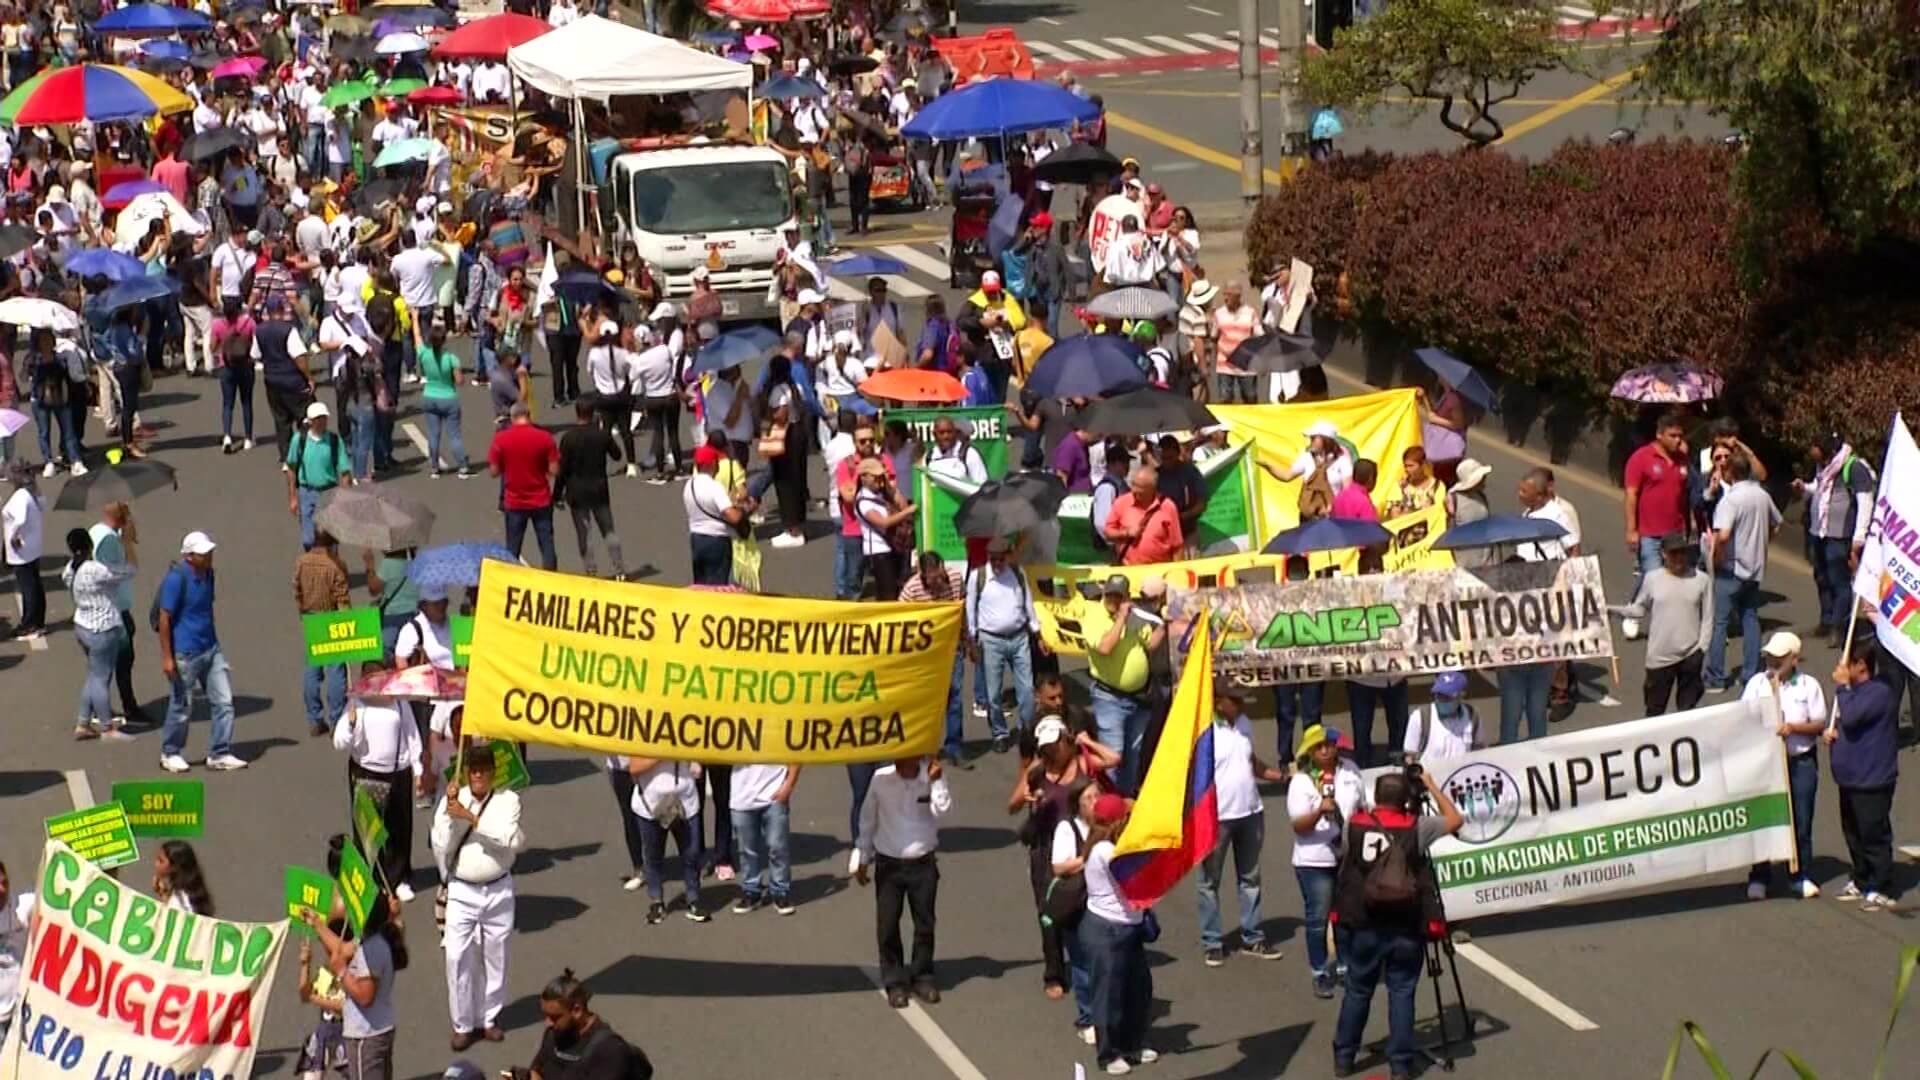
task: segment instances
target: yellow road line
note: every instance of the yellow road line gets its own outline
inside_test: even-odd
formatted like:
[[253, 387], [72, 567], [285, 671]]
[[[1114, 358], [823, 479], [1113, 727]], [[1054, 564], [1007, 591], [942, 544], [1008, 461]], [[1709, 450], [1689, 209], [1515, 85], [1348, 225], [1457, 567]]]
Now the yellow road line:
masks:
[[1587, 104], [1606, 97], [1635, 77], [1640, 70], [1637, 65], [1508, 125], [1502, 137], [1494, 141], [1493, 145], [1503, 144], [1548, 124]]
[[[1108, 111], [1104, 116], [1109, 126], [1158, 144], [1203, 162], [1215, 165], [1238, 175], [1242, 164], [1238, 157], [1207, 146], [1131, 117]], [[1267, 183], [1277, 185], [1285, 182], [1286, 176], [1280, 171], [1270, 168], [1263, 170], [1263, 178]]]

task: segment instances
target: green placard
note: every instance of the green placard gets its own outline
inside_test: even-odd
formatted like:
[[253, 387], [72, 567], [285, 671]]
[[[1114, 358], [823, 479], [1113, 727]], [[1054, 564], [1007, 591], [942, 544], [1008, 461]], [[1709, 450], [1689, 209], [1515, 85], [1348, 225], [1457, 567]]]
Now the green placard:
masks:
[[302, 911], [310, 909], [317, 912], [325, 920], [331, 911], [334, 882], [323, 873], [296, 866], [286, 866], [285, 873], [286, 912], [294, 929], [310, 936], [318, 936], [300, 917]]
[[384, 654], [378, 607], [366, 606], [335, 611], [306, 614], [302, 616], [307, 666], [328, 666], [382, 658]]
[[[931, 427], [942, 418], [965, 425], [970, 445], [979, 453], [990, 480], [1004, 477], [1009, 469], [1010, 445], [1008, 414], [1004, 406], [978, 406], [962, 408], [896, 409], [887, 411], [885, 419], [905, 422], [913, 438], [920, 444], [922, 459], [936, 447]], [[916, 465], [913, 476], [900, 478], [902, 491], [919, 494], [923, 509], [932, 499], [940, 504], [932, 514], [918, 514], [916, 539], [919, 550], [937, 549], [948, 562], [965, 559], [964, 540], [951, 528], [952, 516], [963, 496], [935, 489], [925, 482], [926, 471]], [[929, 522], [937, 523], [929, 536]]]
[[[507, 740], [494, 740], [487, 744], [493, 750], [495, 763], [495, 786], [502, 789], [518, 791], [530, 785], [530, 774], [515, 744]], [[459, 767], [458, 756], [443, 773], [443, 779], [451, 784]]]
[[388, 841], [388, 830], [384, 823], [381, 807], [376, 803], [368, 789], [356, 786], [354, 790], [352, 813], [356, 834], [362, 849], [369, 859], [377, 859]]
[[71, 847], [77, 854], [104, 869], [111, 869], [137, 861], [139, 857], [135, 836], [124, 807], [118, 801], [110, 802], [48, 818], [45, 822], [46, 833], [49, 839], [59, 840]]
[[456, 668], [467, 668], [470, 663], [475, 618], [471, 616], [451, 615], [449, 620], [452, 643], [451, 648]]
[[357, 936], [362, 933], [375, 903], [381, 902], [380, 891], [373, 871], [354, 844], [342, 845], [340, 870], [336, 881], [341, 891], [341, 897]]
[[112, 799], [124, 808], [135, 837], [199, 837], [204, 831], [205, 795], [203, 782], [198, 780], [149, 780], [117, 782], [112, 785]]

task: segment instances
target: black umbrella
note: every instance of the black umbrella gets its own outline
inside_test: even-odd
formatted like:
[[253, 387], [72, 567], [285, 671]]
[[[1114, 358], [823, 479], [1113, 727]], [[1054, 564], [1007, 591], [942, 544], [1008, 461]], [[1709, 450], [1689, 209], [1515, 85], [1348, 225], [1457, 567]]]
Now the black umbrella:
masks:
[[211, 49], [195, 51], [189, 58], [190, 65], [202, 70], [209, 70], [222, 62], [225, 58], [216, 51]]
[[25, 225], [11, 224], [0, 225], [0, 258], [9, 258], [33, 246], [39, 239], [39, 233], [34, 229]]
[[879, 62], [872, 57], [855, 54], [836, 54], [827, 58], [826, 65], [831, 74], [841, 76], [861, 74], [874, 70], [879, 66]]
[[1140, 435], [1172, 431], [1192, 431], [1218, 422], [1207, 408], [1187, 395], [1152, 387], [1147, 387], [1097, 401], [1080, 415], [1079, 424], [1085, 430], [1101, 435]]
[[1121, 173], [1121, 161], [1104, 149], [1087, 143], [1074, 143], [1047, 155], [1034, 167], [1035, 179], [1049, 183], [1085, 185], [1096, 183]]
[[1391, 542], [1393, 535], [1377, 522], [1323, 517], [1275, 535], [1262, 549], [1263, 554], [1303, 555], [1323, 551], [1380, 546]]
[[1003, 537], [1036, 527], [1056, 516], [1065, 495], [1064, 485], [1051, 473], [1027, 472], [1013, 474], [999, 481], [989, 481], [962, 502], [953, 518], [956, 531], [967, 537]]
[[222, 126], [191, 135], [182, 143], [180, 156], [186, 160], [197, 161], [208, 159], [229, 151], [247, 148], [252, 139], [236, 127]]
[[398, 179], [384, 178], [371, 181], [357, 188], [354, 194], [354, 201], [360, 208], [369, 210], [383, 202], [392, 200], [402, 195], [406, 189], [405, 182]]
[[1067, 495], [1065, 484], [1055, 473], [1045, 470], [1032, 470], [1012, 473], [1002, 479], [1001, 483], [1023, 495], [1039, 509], [1043, 517], [1050, 519], [1057, 514]]
[[603, 279], [597, 271], [581, 269], [565, 271], [558, 276], [554, 286], [554, 291], [569, 300], [578, 304], [594, 303], [617, 306], [621, 300], [621, 294]]
[[1250, 338], [1237, 347], [1228, 359], [1230, 363], [1241, 370], [1257, 376], [1294, 372], [1321, 365], [1323, 358], [1316, 350], [1316, 340], [1311, 336], [1279, 333], [1267, 333]]
[[169, 466], [153, 460], [127, 460], [118, 464], [103, 466], [83, 476], [72, 478], [65, 483], [53, 507], [57, 510], [74, 511], [96, 510], [113, 501], [131, 501], [142, 495], [163, 490], [177, 490], [175, 471]]

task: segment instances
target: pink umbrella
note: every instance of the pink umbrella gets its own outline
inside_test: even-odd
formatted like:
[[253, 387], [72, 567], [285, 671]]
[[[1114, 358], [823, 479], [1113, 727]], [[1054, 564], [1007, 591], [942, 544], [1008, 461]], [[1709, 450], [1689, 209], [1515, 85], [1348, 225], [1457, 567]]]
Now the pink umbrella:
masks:
[[213, 78], [237, 77], [251, 79], [257, 76], [267, 63], [266, 59], [261, 56], [253, 55], [233, 58], [222, 62], [214, 67], [210, 73]]
[[373, 696], [427, 700], [462, 700], [465, 694], [466, 673], [440, 670], [428, 663], [403, 669], [377, 672], [362, 678], [352, 686], [350, 693], [356, 696]]
[[742, 43], [744, 47], [750, 51], [760, 51], [777, 49], [779, 45], [779, 40], [769, 35], [756, 33], [747, 36]]

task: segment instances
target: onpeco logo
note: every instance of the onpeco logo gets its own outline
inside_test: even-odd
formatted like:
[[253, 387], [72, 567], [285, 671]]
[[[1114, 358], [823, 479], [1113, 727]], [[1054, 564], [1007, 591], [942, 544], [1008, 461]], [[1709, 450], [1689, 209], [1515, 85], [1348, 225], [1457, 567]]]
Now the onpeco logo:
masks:
[[1447, 776], [1442, 786], [1466, 821], [1457, 835], [1463, 842], [1476, 845], [1490, 843], [1500, 838], [1516, 823], [1521, 811], [1520, 786], [1514, 776], [1497, 766], [1480, 761], [1463, 765]]

